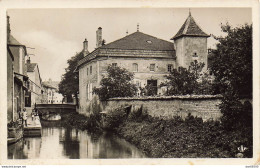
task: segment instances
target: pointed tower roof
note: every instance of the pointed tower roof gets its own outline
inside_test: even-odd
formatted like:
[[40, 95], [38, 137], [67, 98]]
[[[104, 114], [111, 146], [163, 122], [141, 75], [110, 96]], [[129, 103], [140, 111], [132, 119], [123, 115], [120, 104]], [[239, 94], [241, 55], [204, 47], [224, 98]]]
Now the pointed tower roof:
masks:
[[173, 40], [174, 40], [183, 36], [188, 36], [205, 37], [211, 37], [203, 31], [197, 24], [192, 16], [190, 12], [189, 11], [189, 15], [188, 17], [180, 29], [177, 33], [173, 38], [170, 39]]

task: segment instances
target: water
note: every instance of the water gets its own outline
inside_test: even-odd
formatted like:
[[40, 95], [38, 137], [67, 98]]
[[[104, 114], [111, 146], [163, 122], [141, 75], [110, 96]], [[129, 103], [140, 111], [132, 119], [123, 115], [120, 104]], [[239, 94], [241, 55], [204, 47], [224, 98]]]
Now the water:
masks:
[[83, 131], [75, 129], [71, 129], [59, 127], [42, 127], [42, 137], [24, 138], [18, 142], [12, 145], [8, 146], [8, 158], [11, 159], [71, 159], [92, 158], [94, 159], [103, 158], [139, 158], [146, 157], [143, 153], [138, 150], [135, 146], [120, 138], [114, 135], [107, 133], [102, 133], [101, 135], [91, 134], [86, 131]]

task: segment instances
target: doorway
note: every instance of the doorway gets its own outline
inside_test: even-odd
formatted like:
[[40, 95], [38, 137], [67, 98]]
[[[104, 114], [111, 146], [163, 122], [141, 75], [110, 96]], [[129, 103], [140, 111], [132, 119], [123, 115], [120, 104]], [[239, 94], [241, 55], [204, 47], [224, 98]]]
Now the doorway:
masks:
[[147, 92], [148, 96], [157, 95], [157, 88], [158, 90], [157, 85], [157, 80], [147, 80]]

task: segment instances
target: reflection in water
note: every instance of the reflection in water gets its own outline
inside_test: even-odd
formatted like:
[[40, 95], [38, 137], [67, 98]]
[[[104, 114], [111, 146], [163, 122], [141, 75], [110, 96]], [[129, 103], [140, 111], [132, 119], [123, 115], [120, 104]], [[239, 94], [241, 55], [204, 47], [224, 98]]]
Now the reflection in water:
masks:
[[146, 157], [137, 148], [124, 140], [119, 138], [116, 136], [106, 133], [100, 134], [102, 135], [91, 134], [86, 131], [83, 131], [75, 129], [51, 127], [46, 127], [42, 129], [42, 137], [25, 138], [18, 142], [12, 145], [8, 146], [8, 159], [29, 159], [38, 158], [44, 159], [46, 158], [51, 159], [70, 158], [68, 159], [91, 158], [137, 158]]

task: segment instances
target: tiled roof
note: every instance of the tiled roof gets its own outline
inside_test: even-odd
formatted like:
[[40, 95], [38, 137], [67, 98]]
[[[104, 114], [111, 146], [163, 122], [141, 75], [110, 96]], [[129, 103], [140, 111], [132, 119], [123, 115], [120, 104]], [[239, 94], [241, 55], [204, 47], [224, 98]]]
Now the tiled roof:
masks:
[[35, 66], [36, 68], [37, 63], [26, 63], [27, 68], [27, 72], [34, 72]]
[[174, 58], [175, 60], [175, 52], [173, 43], [145, 34], [141, 32], [136, 32], [117, 40], [106, 45], [104, 45], [96, 49], [92, 52], [90, 53], [78, 62], [78, 66], [84, 64], [97, 57], [109, 56], [110, 57], [130, 57], [151, 58]]
[[8, 44], [13, 45], [23, 45], [17, 41], [11, 34], [9, 38]]
[[57, 81], [45, 81], [44, 80], [43, 85], [50, 88], [58, 89], [59, 82]]
[[197, 24], [194, 19], [191, 15], [192, 14], [190, 14], [180, 29], [177, 33], [173, 38], [170, 39], [173, 40], [174, 40], [180, 37], [185, 36], [196, 36], [209, 37], [209, 35], [202, 31], [202, 30]]
[[106, 49], [118, 49], [137, 50], [171, 50], [173, 51], [174, 50], [173, 43], [145, 34], [141, 32], [137, 31], [137, 32], [131, 34], [124, 37], [120, 39], [103, 46], [99, 47], [101, 48]]

